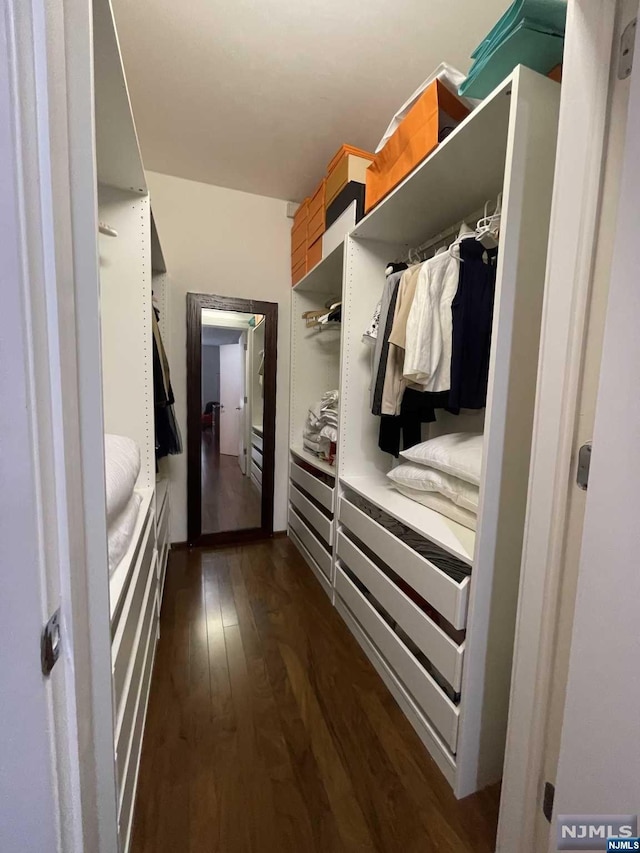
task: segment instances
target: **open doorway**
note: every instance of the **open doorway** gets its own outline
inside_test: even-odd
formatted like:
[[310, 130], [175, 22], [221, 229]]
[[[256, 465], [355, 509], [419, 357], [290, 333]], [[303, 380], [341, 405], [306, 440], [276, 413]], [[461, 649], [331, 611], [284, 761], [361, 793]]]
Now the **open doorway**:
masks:
[[188, 523], [190, 544], [218, 544], [271, 535], [273, 530], [273, 464], [275, 433], [275, 383], [277, 304], [197, 294], [187, 294], [188, 376]]

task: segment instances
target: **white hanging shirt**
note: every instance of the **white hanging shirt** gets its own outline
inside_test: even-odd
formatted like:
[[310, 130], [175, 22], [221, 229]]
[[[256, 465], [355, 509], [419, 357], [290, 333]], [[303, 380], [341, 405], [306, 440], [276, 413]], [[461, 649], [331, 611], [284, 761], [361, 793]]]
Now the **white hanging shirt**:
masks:
[[[451, 305], [457, 291], [459, 277], [460, 259], [447, 252], [435, 256], [424, 263], [420, 272], [413, 302], [407, 321], [404, 369], [404, 378], [430, 392], [439, 392], [449, 390], [453, 331]], [[475, 233], [463, 223], [458, 236]]]

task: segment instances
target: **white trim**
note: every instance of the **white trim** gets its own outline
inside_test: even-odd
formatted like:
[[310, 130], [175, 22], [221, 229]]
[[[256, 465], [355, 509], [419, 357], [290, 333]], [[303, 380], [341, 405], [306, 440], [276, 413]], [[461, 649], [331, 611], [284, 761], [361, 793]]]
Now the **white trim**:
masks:
[[588, 300], [590, 291], [599, 208], [602, 162], [606, 133], [611, 57], [616, 8], [615, 0], [571, 0], [568, 12], [553, 205], [552, 209], [529, 490], [512, 676], [511, 699], [497, 847], [501, 853], [533, 853], [534, 822], [539, 800], [545, 728], [553, 654], [572, 451]]

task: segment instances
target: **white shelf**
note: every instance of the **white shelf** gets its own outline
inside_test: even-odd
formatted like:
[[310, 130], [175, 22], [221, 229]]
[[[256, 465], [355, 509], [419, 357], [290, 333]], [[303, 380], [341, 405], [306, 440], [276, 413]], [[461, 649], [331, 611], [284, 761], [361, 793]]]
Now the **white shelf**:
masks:
[[142, 539], [142, 535], [149, 512], [154, 493], [154, 488], [144, 488], [135, 490], [142, 497], [134, 530], [130, 545], [123, 558], [114, 571], [110, 578], [109, 586], [110, 602], [110, 618], [112, 622], [114, 616], [119, 610], [123, 596], [125, 595]]
[[252, 427], [252, 431], [254, 432], [261, 437], [263, 437], [263, 429], [262, 425], [258, 424], [253, 424]]
[[[444, 228], [450, 226], [481, 206], [489, 199], [495, 199], [503, 187], [510, 111], [510, 95], [516, 70], [461, 123], [438, 147], [359, 223], [351, 233], [355, 237], [416, 246]], [[521, 68], [521, 74], [536, 74], [528, 69]]]
[[302, 279], [293, 287], [293, 292], [312, 292], [338, 296], [342, 290], [344, 243], [343, 242], [324, 258]]
[[291, 445], [290, 449], [291, 453], [318, 470], [328, 474], [335, 478], [336, 476], [336, 470], [335, 465], [332, 465], [316, 456], [312, 453], [304, 449], [302, 445]]
[[379, 471], [371, 475], [359, 477], [348, 476], [339, 478], [341, 483], [402, 523], [469, 565], [473, 562], [475, 542], [475, 532], [427, 507], [422, 505], [399, 493], [391, 484], [386, 475]]
[[96, 151], [98, 183], [146, 195], [147, 186], [124, 70], [113, 14], [109, 0], [96, 0], [93, 5], [94, 60]]

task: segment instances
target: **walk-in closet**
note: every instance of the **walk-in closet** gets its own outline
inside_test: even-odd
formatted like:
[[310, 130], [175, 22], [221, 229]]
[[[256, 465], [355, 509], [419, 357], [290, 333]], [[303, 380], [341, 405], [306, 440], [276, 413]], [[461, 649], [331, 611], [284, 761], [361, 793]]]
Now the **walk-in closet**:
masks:
[[0, 269], [3, 273], [0, 355], [3, 581], [0, 600], [8, 715], [0, 745], [0, 851], [82, 853], [347, 853], [541, 853], [570, 838], [635, 833], [640, 803], [632, 710], [637, 706], [628, 611], [634, 595], [635, 396], [635, 198], [640, 72], [633, 68], [638, 0], [325, 1], [319, 5], [272, 0], [256, 4], [158, 0], [7, 0], [0, 38]]

